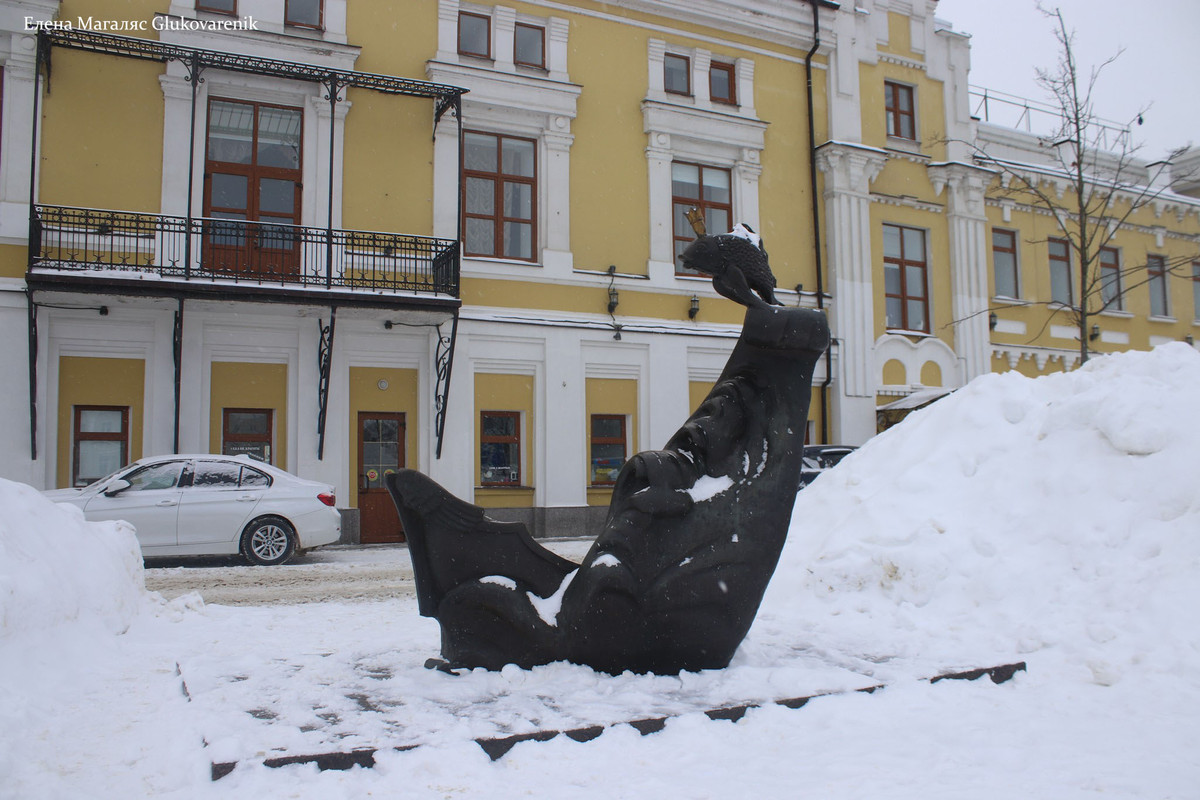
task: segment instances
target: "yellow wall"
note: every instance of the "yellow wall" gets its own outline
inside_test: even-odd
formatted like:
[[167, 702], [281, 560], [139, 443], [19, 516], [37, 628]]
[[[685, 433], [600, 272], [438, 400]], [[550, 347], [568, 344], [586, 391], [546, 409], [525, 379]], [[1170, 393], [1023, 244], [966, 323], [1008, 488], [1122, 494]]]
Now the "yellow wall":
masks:
[[[534, 377], [522, 375], [476, 373], [475, 381], [474, 427], [475, 431], [474, 468], [476, 486], [474, 502], [481, 507], [504, 508], [531, 507], [533, 503], [534, 435], [536, 424], [534, 413]], [[521, 430], [522, 486], [513, 488], [501, 487], [481, 487], [479, 455], [481, 450], [481, 436], [480, 415], [482, 411], [515, 411], [521, 413]]]
[[0, 245], [0, 278], [24, 278], [28, 265], [28, 250], [25, 246]]
[[[591, 480], [590, 460], [591, 456], [590, 439], [592, 414], [624, 415], [626, 419], [627, 458], [640, 451], [638, 436], [638, 381], [631, 379], [610, 379], [588, 378], [586, 382], [586, 404], [584, 426], [586, 470], [587, 481]], [[607, 506], [611, 502], [612, 488], [588, 488], [587, 495], [589, 505]]]
[[283, 364], [220, 362], [214, 361], [211, 366], [209, 441], [210, 452], [220, 453], [222, 444], [223, 409], [231, 408], [273, 409], [272, 424], [273, 438], [271, 463], [287, 469], [287, 366]]
[[[1194, 215], [1169, 220], [1171, 231], [1164, 233], [1160, 247], [1154, 230], [1166, 226], [1168, 221], [1149, 207], [1134, 211], [1125, 226], [1117, 230], [1109, 245], [1118, 249], [1122, 270], [1134, 270], [1122, 276], [1123, 308], [1096, 313], [1100, 300], [1095, 294], [1089, 304], [1088, 329], [1097, 324], [1102, 332], [1128, 335], [1128, 345], [1091, 340], [1088, 348], [1094, 352], [1111, 352], [1132, 349], [1149, 349], [1152, 336], [1182, 340], [1186, 335], [1200, 335], [1200, 326], [1196, 325], [1190, 262], [1200, 257], [1194, 236], [1200, 235], [1200, 223]], [[1051, 326], [1078, 326], [1072, 310], [1059, 306], [1050, 306], [1051, 292], [1047, 239], [1064, 235], [1053, 218], [1028, 206], [1028, 196], [1003, 192], [997, 185], [992, 187], [993, 196], [1011, 198], [1018, 202], [1005, 221], [1003, 209], [995, 204], [988, 205], [989, 295], [995, 290], [995, 271], [990, 232], [998, 228], [1016, 232], [1020, 302], [994, 301], [991, 306], [999, 319], [1024, 323], [1027, 332], [1023, 334], [992, 333], [992, 341], [1003, 344], [1030, 345], [1077, 351], [1079, 342], [1050, 336]], [[1150, 293], [1143, 267], [1149, 253], [1160, 255], [1179, 268], [1179, 274], [1167, 276], [1170, 318], [1151, 318]], [[1079, 265], [1077, 256], [1072, 252], [1072, 291], [1076, 304], [1079, 296]], [[1121, 216], [1129, 207], [1118, 204], [1113, 212]], [[1060, 369], [1057, 362], [1048, 369]]]
[[58, 487], [70, 486], [73, 457], [73, 442], [74, 406], [81, 405], [125, 406], [129, 408], [129, 446], [127, 462], [142, 458], [145, 362], [141, 359], [73, 357], [63, 356], [59, 360], [57, 427], [58, 432], [56, 482]]
[[[162, 187], [164, 97], [158, 78], [164, 72], [161, 64], [57, 48], [53, 52], [52, 92], [42, 106], [40, 180], [39, 201], [49, 204], [150, 212], [159, 212]], [[121, 19], [130, 17], [127, 11], [116, 16]]]
[[[348, 421], [349, 469], [346, 495], [349, 507], [358, 507], [359, 439], [358, 416], [360, 412], [391, 412], [405, 414], [405, 450], [402, 465], [417, 469], [418, 435], [420, 429], [418, 387], [418, 370], [376, 367], [351, 367], [349, 371], [349, 417]], [[387, 389], [381, 389], [378, 383], [382, 380], [387, 381]]]

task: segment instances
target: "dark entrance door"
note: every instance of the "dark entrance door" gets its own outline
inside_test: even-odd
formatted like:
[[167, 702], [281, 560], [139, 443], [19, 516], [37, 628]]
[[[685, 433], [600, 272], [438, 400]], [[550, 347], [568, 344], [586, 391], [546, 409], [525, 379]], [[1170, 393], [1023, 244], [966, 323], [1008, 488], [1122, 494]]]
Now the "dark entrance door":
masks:
[[248, 273], [278, 277], [298, 274], [300, 265], [300, 229], [302, 114], [300, 109], [213, 98], [209, 106], [204, 211], [206, 218], [202, 262], [206, 269], [228, 273]]
[[360, 543], [382, 543], [401, 542], [405, 540], [396, 508], [384, 483], [385, 475], [404, 466], [405, 418], [404, 413], [378, 412], [360, 412], [358, 416]]

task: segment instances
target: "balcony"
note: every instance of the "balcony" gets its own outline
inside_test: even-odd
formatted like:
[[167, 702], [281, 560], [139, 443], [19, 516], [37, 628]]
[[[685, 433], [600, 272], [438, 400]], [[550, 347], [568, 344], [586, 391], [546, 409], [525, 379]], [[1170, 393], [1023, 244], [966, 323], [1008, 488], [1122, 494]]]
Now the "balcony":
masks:
[[29, 279], [38, 284], [52, 283], [115, 293], [191, 296], [218, 295], [226, 299], [324, 299], [352, 304], [400, 306], [427, 301], [451, 301], [455, 306], [459, 291], [457, 241], [406, 234], [318, 228], [276, 223], [200, 218], [107, 210], [37, 205], [31, 223]]

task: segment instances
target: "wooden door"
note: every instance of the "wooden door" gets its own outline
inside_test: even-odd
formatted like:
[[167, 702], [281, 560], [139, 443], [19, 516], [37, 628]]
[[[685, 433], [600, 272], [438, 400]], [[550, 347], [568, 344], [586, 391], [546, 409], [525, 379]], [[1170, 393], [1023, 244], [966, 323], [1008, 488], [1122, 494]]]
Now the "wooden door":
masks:
[[358, 439], [360, 543], [382, 543], [401, 542], [405, 540], [396, 508], [384, 482], [386, 475], [405, 466], [405, 414], [391, 412], [360, 412], [358, 416]]
[[209, 107], [204, 206], [205, 221], [202, 264], [206, 269], [228, 273], [249, 273], [274, 277], [298, 274], [300, 267], [300, 238], [302, 113], [300, 109], [213, 98]]

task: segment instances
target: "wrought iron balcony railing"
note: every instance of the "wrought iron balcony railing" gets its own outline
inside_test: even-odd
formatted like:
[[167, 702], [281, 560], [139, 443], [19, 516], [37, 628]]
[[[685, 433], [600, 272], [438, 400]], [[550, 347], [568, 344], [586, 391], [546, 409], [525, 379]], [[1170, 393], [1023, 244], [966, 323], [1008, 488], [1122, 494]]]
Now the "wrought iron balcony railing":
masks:
[[37, 205], [31, 223], [30, 270], [56, 270], [78, 272], [115, 279], [154, 276], [167, 280], [247, 283], [311, 289], [360, 290], [388, 293], [432, 293], [459, 297], [458, 242], [451, 240], [405, 234], [328, 229], [269, 222], [174, 216], [132, 212]]

